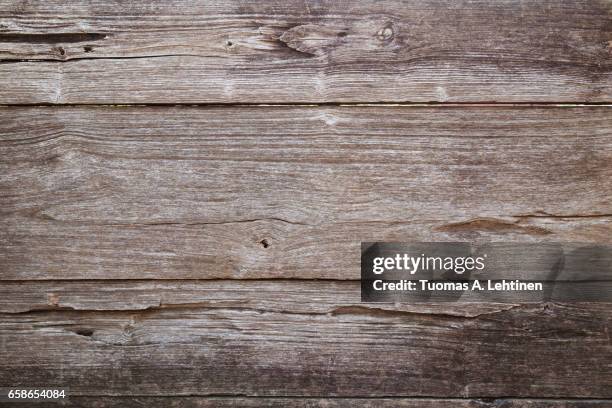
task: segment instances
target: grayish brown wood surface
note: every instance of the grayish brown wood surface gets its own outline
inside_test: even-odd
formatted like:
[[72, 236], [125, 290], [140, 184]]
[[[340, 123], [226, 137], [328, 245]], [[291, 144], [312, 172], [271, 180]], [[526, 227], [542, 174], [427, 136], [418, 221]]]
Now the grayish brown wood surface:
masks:
[[518, 1], [421, 0], [413, 1], [253, 1], [133, 1], [126, 3], [99, 1], [22, 1], [0, 1], [0, 104], [67, 103], [228, 103], [429, 101], [448, 102], [610, 102], [612, 93], [612, 8], [609, 0]]
[[[200, 294], [206, 301], [186, 302], [187, 293], [175, 296], [146, 309], [116, 310], [88, 310], [87, 302], [80, 302], [80, 310], [61, 310], [62, 292], [52, 293], [48, 298], [51, 304], [44, 309], [18, 313], [1, 313], [0, 328], [3, 354], [12, 356], [1, 365], [0, 386], [43, 383], [49, 386], [69, 386], [75, 395], [157, 395], [334, 396], [420, 396], [472, 398], [501, 396], [562, 398], [567, 397], [611, 398], [612, 385], [612, 347], [608, 332], [612, 315], [608, 304], [554, 304], [486, 306], [480, 310], [459, 311], [462, 305], [446, 305], [447, 310], [403, 309], [399, 307], [344, 303], [347, 291], [337, 289], [353, 283], [291, 282], [251, 284], [243, 282], [209, 284], [208, 291], [223, 285], [218, 294]], [[104, 290], [101, 282], [99, 299], [106, 298], [109, 305], [124, 299], [121, 291]], [[81, 289], [93, 290], [97, 285], [83, 283]], [[339, 303], [331, 307], [330, 299], [336, 295]], [[313, 285], [318, 287], [322, 300], [316, 297]]]
[[[454, 105], [419, 107], [405, 102], [612, 103], [612, 2], [608, 0], [521, 1], [517, 0], [301, 1], [22, 1], [0, 0], [0, 105], [159, 104], [163, 106], [0, 106], [0, 387], [68, 386], [72, 397], [60, 405], [72, 407], [275, 407], [540, 408], [602, 408], [612, 406], [611, 304], [508, 303], [370, 304], [359, 302], [359, 242], [365, 241], [577, 242], [612, 245], [612, 107]], [[263, 104], [327, 104], [331, 105], [244, 106]]]
[[[86, 281], [46, 281], [2, 282], [0, 289], [0, 313], [20, 313], [49, 310], [102, 311], [138, 311], [177, 307], [228, 307], [257, 309], [276, 312], [329, 314], [339, 309], [359, 307], [360, 303], [359, 281], [275, 280], [258, 280], [246, 282], [237, 280], [202, 280], [198, 281], [168, 280], [153, 282], [148, 280], [100, 281]], [[473, 317], [487, 313], [492, 313], [509, 309], [516, 305], [508, 304], [476, 303], [459, 305], [448, 303], [420, 305], [379, 303], [372, 306], [379, 310], [447, 314], [451, 316]]]
[[[238, 307], [297, 313], [331, 313], [338, 310], [360, 306], [360, 281], [337, 281], [293, 280], [255, 280], [247, 282], [236, 280], [163, 280], [159, 281], [141, 280], [107, 281], [76, 280], [72, 281], [29, 281], [13, 282], [3, 281], [0, 285], [0, 313], [24, 313], [30, 311], [56, 310], [97, 311], [138, 311], [182, 306], [201, 307]], [[370, 306], [381, 310], [444, 314], [455, 316], [471, 317], [509, 309], [520, 304], [520, 294], [510, 294], [504, 303], [479, 302], [475, 303], [439, 302], [415, 303], [377, 303]], [[609, 288], [610, 282], [593, 282], [593, 285], [605, 285]], [[572, 281], [572, 286], [579, 284]]]
[[145, 108], [85, 107], [81, 108], [0, 108], [0, 225], [2, 279], [285, 278], [357, 279], [360, 241], [455, 241], [459, 240], [576, 241], [611, 244], [612, 184], [612, 108], [551, 108], [450, 107], [442, 109], [405, 107], [335, 107]]
[[[235, 408], [270, 407], [274, 408], [285, 407], [310, 408], [316, 407], [337, 408], [475, 408], [609, 408], [612, 400], [573, 400], [543, 399], [501, 399], [473, 400], [421, 398], [274, 398], [205, 397], [73, 397], [58, 404], [52, 403], [47, 405], [55, 407], [59, 406], [91, 408], [130, 408], [135, 407], [168, 408]], [[7, 407], [23, 408], [23, 403], [7, 403]], [[36, 407], [47, 406], [37, 402]]]

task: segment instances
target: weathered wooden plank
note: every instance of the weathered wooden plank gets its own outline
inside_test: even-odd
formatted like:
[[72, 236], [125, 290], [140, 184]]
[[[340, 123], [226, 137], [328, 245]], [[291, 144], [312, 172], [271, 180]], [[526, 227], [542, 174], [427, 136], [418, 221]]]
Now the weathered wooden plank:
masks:
[[[612, 400], [586, 400], [506, 399], [484, 400], [443, 399], [425, 398], [257, 398], [223, 397], [75, 397], [48, 406], [83, 407], [101, 408], [110, 407], [133, 408], [131, 407], [170, 408], [179, 407], [183, 408], [268, 407], [274, 408], [281, 407], [307, 407], [350, 408], [354, 407], [369, 408], [515, 408], [606, 408], [610, 406]], [[5, 403], [6, 407], [22, 408], [24, 403]], [[36, 403], [37, 407], [47, 405]]]
[[[132, 395], [337, 396], [411, 396], [485, 398], [501, 396], [552, 398], [610, 398], [612, 387], [612, 346], [609, 335], [612, 312], [608, 304], [563, 304], [523, 305], [468, 317], [407, 311], [385, 310], [370, 306], [342, 307], [326, 312], [318, 311], [317, 300], [311, 298], [312, 311], [278, 310], [252, 305], [188, 305], [137, 311], [42, 311], [0, 315], [0, 343], [4, 360], [0, 370], [0, 387], [39, 384], [70, 387], [74, 395]], [[276, 301], [276, 307], [295, 304], [291, 291]], [[255, 289], [236, 297], [259, 299]], [[241, 290], [250, 291], [248, 282]]]
[[610, 239], [610, 222], [608, 217], [597, 221], [566, 222], [561, 219], [550, 223], [549, 234], [545, 237], [475, 229], [469, 235], [436, 233], [437, 226], [446, 223], [448, 219], [439, 219], [424, 223], [410, 220], [398, 226], [388, 222], [339, 223], [321, 221], [321, 225], [312, 227], [288, 226], [280, 222], [228, 223], [214, 226], [194, 225], [146, 226], [111, 226], [81, 225], [77, 222], [40, 221], [18, 216], [6, 216], [0, 223], [0, 257], [2, 265], [2, 280], [20, 279], [179, 279], [242, 278], [359, 279], [360, 241], [400, 241], [408, 238], [418, 241], [454, 241], [474, 237], [479, 240], [494, 239], [519, 240], [525, 242], [539, 242], [545, 240]]
[[299, 107], [181, 108], [5, 108], [0, 111], [0, 259], [3, 279], [242, 278], [282, 277], [351, 279], [359, 277], [358, 258], [360, 241], [452, 240], [577, 241], [611, 244], [612, 181], [612, 109], [605, 107], [577, 108], [495, 108], [451, 107], [443, 109], [392, 107], [326, 108]]
[[[18, 282], [4, 281], [0, 283], [0, 313], [24, 313], [30, 311], [59, 310], [102, 311], [137, 311], [181, 307], [220, 307], [249, 308], [270, 311], [298, 313], [332, 313], [338, 310], [365, 306], [360, 300], [360, 281], [352, 281], [282, 280], [251, 280], [247, 282], [236, 280], [197, 280], [193, 281], [177, 280], [142, 281], [134, 280], [114, 281], [110, 280], [100, 281], [83, 280], [79, 281], [24, 281]], [[399, 303], [374, 303], [370, 305], [377, 310], [398, 311], [470, 317], [506, 310], [521, 303], [521, 294], [509, 294], [506, 303], [495, 303], [484, 301], [476, 303], [455, 302]], [[609, 282], [592, 282], [600, 288], [611, 286]], [[579, 282], [566, 282], [568, 286], [579, 286]]]
[[[360, 300], [360, 285], [359, 281], [255, 280], [246, 282], [235, 280], [170, 281], [138, 281], [134, 280], [108, 281], [44, 281], [4, 282], [0, 283], [0, 313], [20, 313], [45, 310], [116, 311], [137, 311], [181, 307], [220, 307], [248, 308], [269, 311], [299, 313], [317, 313], [324, 314], [347, 308], [362, 307]], [[425, 304], [383, 303], [374, 305], [377, 310], [401, 311], [417, 313], [436, 313], [456, 316], [473, 317], [485, 313], [492, 313], [511, 308], [513, 304], [473, 303], [460, 305], [451, 302], [438, 304]]]
[[419, 0], [410, 2], [365, 0], [360, 2], [299, 0], [279, 2], [271, 1], [133, 1], [126, 5], [99, 1], [29, 1], [23, 4], [5, 0], [0, 2], [0, 66], [0, 103], [116, 103], [305, 102], [406, 101], [473, 102], [494, 101], [517, 102], [600, 102], [612, 100], [612, 8], [607, 0], [528, 1]]

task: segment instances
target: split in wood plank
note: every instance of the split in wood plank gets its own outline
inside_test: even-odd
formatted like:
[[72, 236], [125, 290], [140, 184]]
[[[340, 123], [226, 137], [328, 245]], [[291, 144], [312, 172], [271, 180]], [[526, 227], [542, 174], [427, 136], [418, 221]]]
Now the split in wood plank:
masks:
[[[327, 311], [314, 296], [305, 296], [299, 292], [313, 288], [299, 281], [293, 282], [283, 298], [266, 297], [255, 284], [243, 281], [233, 283], [235, 304], [216, 302], [139, 310], [46, 310], [0, 315], [0, 335], [3, 355], [12, 356], [0, 366], [0, 387], [43, 383], [47, 386], [69, 386], [75, 395], [187, 395], [306, 396], [320, 395], [376, 397], [381, 396], [412, 396], [485, 398], [503, 395], [546, 398], [611, 398], [612, 371], [609, 364], [612, 354], [609, 332], [612, 311], [607, 304], [558, 304], [524, 305], [477, 312], [471, 316], [423, 310], [386, 310], [370, 305], [338, 307]], [[322, 289], [324, 300], [336, 293], [332, 285]], [[124, 299], [119, 291], [116, 299]]]

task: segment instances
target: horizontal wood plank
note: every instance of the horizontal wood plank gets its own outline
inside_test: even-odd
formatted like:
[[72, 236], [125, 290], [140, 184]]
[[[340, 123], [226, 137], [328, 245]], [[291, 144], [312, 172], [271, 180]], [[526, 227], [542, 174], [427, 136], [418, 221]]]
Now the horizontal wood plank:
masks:
[[532, 1], [437, 0], [397, 1], [260, 1], [134, 1], [124, 4], [101, 1], [29, 1], [25, 3], [6, 0], [0, 1], [0, 94], [1, 104], [74, 103], [179, 103], [388, 102], [610, 102], [612, 94], [612, 9], [609, 2], [598, 0]]
[[[138, 311], [182, 307], [223, 307], [247, 308], [290, 313], [310, 313], [329, 314], [341, 309], [360, 307], [360, 283], [356, 281], [328, 281], [306, 280], [295, 281], [287, 280], [253, 280], [249, 281], [227, 280], [211, 280], [187, 281], [183, 280], [141, 281], [134, 280], [114, 281], [44, 281], [4, 282], [0, 283], [0, 313], [18, 314], [33, 311], [73, 310], [78, 311]], [[452, 316], [474, 317], [481, 314], [492, 313], [512, 308], [514, 304], [472, 303], [458, 305], [454, 302], [434, 304], [382, 303], [374, 305], [377, 310], [448, 314]]]
[[[339, 310], [363, 307], [360, 297], [360, 281], [298, 280], [299, 284], [292, 280], [252, 280], [248, 281], [230, 280], [165, 280], [153, 281], [125, 280], [121, 281], [105, 280], [71, 281], [22, 281], [18, 282], [4, 281], [0, 283], [0, 313], [20, 314], [32, 311], [59, 310], [94, 311], [138, 311], [180, 307], [225, 307], [248, 308], [296, 313], [333, 313]], [[509, 293], [506, 299], [498, 296], [498, 303], [484, 300], [472, 302], [442, 301], [429, 300], [425, 302], [403, 303], [378, 303], [370, 305], [377, 310], [437, 314], [465, 317], [473, 317], [509, 309], [523, 302], [521, 293]], [[592, 282], [596, 286], [611, 288], [609, 282]], [[567, 282], [567, 286], [583, 288], [579, 282]]]
[[158, 108], [71, 107], [67, 108], [0, 108], [0, 245], [1, 279], [56, 279], [297, 278], [358, 279], [360, 241], [470, 241], [511, 240], [519, 242], [573, 241], [611, 244], [612, 146], [611, 108], [518, 108], [450, 107], [442, 109], [396, 107], [322, 108], [318, 107]]
[[[612, 400], [595, 400], [523, 399], [470, 400], [454, 399], [414, 398], [265, 398], [216, 397], [73, 397], [49, 406], [105, 408], [112, 408], [116, 407], [125, 408], [140, 407], [161, 408], [237, 408], [266, 407], [275, 408], [284, 407], [309, 408], [316, 407], [339, 408], [448, 408], [607, 408], [612, 404]], [[23, 408], [23, 403], [5, 403], [6, 407]]]
[[[73, 289], [90, 292], [79, 301], [78, 294], [50, 293], [46, 309], [0, 314], [0, 336], [3, 355], [8, 356], [0, 368], [0, 387], [37, 384], [70, 387], [73, 395], [309, 396], [343, 396], [364, 397], [403, 396], [485, 398], [501, 396], [552, 398], [610, 398], [612, 387], [612, 345], [608, 336], [612, 312], [608, 304], [587, 304], [481, 305], [482, 309], [461, 311], [463, 305], [449, 304], [440, 309], [402, 305], [359, 304], [355, 282], [212, 282], [192, 301], [187, 300], [199, 289], [185, 282], [177, 283], [171, 296], [167, 286], [155, 292], [166, 300], [146, 309], [117, 310], [111, 305], [126, 301], [126, 292], [101, 283], [74, 283]], [[91, 308], [97, 287], [98, 297], [111, 306], [105, 311], [101, 302]], [[132, 295], [152, 283], [132, 283]], [[72, 301], [76, 310], [60, 309]]]

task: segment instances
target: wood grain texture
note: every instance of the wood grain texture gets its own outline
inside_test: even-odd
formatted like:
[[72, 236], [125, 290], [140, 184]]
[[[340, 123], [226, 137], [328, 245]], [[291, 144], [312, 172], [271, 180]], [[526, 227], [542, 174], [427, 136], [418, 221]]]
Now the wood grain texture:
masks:
[[[349, 306], [321, 311], [316, 298], [293, 295], [302, 288], [302, 282], [294, 282], [284, 296], [266, 299], [257, 286], [236, 282], [235, 299], [243, 299], [243, 304], [179, 304], [143, 310], [44, 310], [0, 315], [1, 355], [10, 356], [0, 367], [0, 386], [35, 384], [70, 387], [74, 395], [315, 396], [409, 396], [483, 398], [501, 396], [552, 398], [610, 398], [612, 387], [612, 346], [609, 335], [612, 312], [608, 304], [555, 304], [521, 305], [464, 316], [426, 311], [385, 310], [371, 305]], [[334, 288], [321, 289], [327, 298], [335, 293]]]
[[286, 1], [134, 1], [124, 4], [101, 1], [38, 1], [18, 2], [2, 0], [0, 6], [0, 104], [72, 103], [207, 103], [352, 102], [484, 102], [610, 102], [612, 93], [612, 7], [608, 0], [521, 1], [419, 0], [409, 2], [364, 0], [357, 2], [300, 0]]
[[[463, 302], [389, 303], [362, 303], [360, 297], [360, 281], [350, 281], [298, 280], [253, 280], [249, 281], [233, 280], [168, 280], [152, 281], [148, 280], [98, 281], [85, 280], [81, 281], [25, 281], [17, 282], [3, 281], [0, 285], [0, 313], [17, 314], [33, 311], [53, 311], [64, 310], [87, 311], [139, 311], [181, 307], [223, 307], [246, 308], [280, 312], [329, 314], [348, 309], [369, 307], [375, 310], [435, 314], [463, 317], [475, 317], [482, 314], [489, 314], [509, 309], [522, 303], [520, 294], [512, 294], [502, 303], [483, 302], [467, 303]], [[610, 282], [596, 282], [592, 284], [606, 287], [610, 288]], [[575, 281], [567, 285], [580, 286]]]
[[[275, 408], [284, 407], [311, 408], [317, 407], [336, 408], [452, 408], [606, 408], [610, 406], [612, 400], [508, 399], [480, 400], [445, 399], [422, 398], [274, 398], [205, 397], [72, 397], [63, 402], [48, 404], [53, 407], [113, 408], [117, 407], [126, 408], [138, 407], [163, 408], [254, 408], [267, 407]], [[23, 403], [5, 403], [6, 407], [23, 408]], [[36, 407], [48, 406], [37, 402]]]
[[[300, 314], [307, 313], [328, 314], [352, 308], [368, 307], [360, 302], [360, 285], [359, 281], [273, 280], [256, 280], [247, 282], [238, 280], [212, 280], [190, 281], [181, 280], [145, 281], [130, 280], [118, 281], [85, 281], [47, 281], [1, 282], [0, 287], [0, 313], [15, 314], [38, 311], [74, 310], [79, 311], [139, 311], [181, 307], [240, 308]], [[506, 310], [519, 305], [507, 304], [479, 303], [458, 305], [454, 303], [428, 304], [403, 304], [381, 303], [372, 305], [375, 310], [436, 314], [463, 317], [474, 317]]]
[[[61, 407], [217, 407], [600, 408], [612, 406], [612, 307], [602, 303], [488, 303], [370, 304], [360, 302], [359, 257], [361, 241], [579, 242], [612, 245], [612, 107], [455, 105], [451, 103], [612, 103], [612, 2], [608, 0], [422, 0], [160, 1], [0, 1], [0, 105], [66, 105], [0, 107], [0, 387], [69, 387], [71, 397]], [[597, 281], [585, 285], [610, 285], [603, 267]], [[407, 106], [411, 103], [443, 102], [444, 107]], [[164, 105], [124, 107], [117, 104], [157, 104]]]
[[358, 279], [360, 241], [577, 241], [607, 244], [611, 242], [612, 186], [612, 109], [605, 107], [564, 108], [452, 107], [441, 109], [394, 107], [323, 108], [319, 107], [149, 108], [5, 108], [0, 110], [0, 245], [1, 279], [48, 279], [299, 278]]

